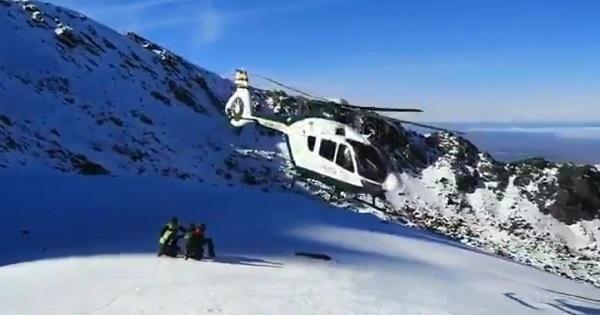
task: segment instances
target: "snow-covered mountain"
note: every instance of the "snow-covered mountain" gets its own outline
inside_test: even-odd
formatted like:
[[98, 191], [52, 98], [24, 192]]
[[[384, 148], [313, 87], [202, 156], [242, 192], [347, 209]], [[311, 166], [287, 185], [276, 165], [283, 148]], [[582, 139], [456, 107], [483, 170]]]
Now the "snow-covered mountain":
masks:
[[[152, 182], [165, 178], [186, 182], [182, 189], [215, 189], [215, 195], [223, 196], [225, 191], [237, 195], [243, 190], [253, 189], [252, 198], [271, 191], [282, 199], [291, 175], [281, 137], [259, 128], [249, 127], [240, 132], [231, 129], [222, 113], [224, 103], [234, 89], [231, 82], [195, 65], [166, 49], [133, 33], [122, 35], [79, 13], [47, 3], [0, 0], [0, 173], [2, 186], [23, 178], [70, 178], [73, 174], [145, 179]], [[396, 163], [401, 183], [401, 189], [388, 195], [383, 215], [407, 221], [414, 226], [437, 231], [490, 252], [561, 275], [600, 285], [600, 173], [597, 167], [558, 164], [536, 159], [509, 164], [498, 162], [463, 138], [445, 133], [421, 134], [405, 129], [399, 121], [384, 117], [351, 112], [345, 117], [366, 133], [372, 133], [373, 139]], [[19, 234], [5, 239], [17, 244], [11, 257], [1, 259], [2, 265], [50, 255], [45, 251], [33, 253], [42, 243], [30, 243]], [[256, 90], [258, 100], [278, 109], [293, 106], [298, 98]], [[55, 233], [43, 225], [27, 226], [40, 219], [23, 214], [1, 224], [26, 230]], [[99, 187], [72, 180], [55, 189], [32, 187], [31, 193], [63, 194], [69, 184], [83, 186], [86, 194]], [[124, 189], [126, 184], [101, 177], [88, 180]], [[349, 235], [319, 230], [329, 242]], [[380, 248], [387, 246], [385, 242], [372, 242], [379, 256], [395, 256]], [[85, 247], [82, 243], [65, 242], [49, 246], [60, 248]], [[114, 214], [100, 220], [121, 219], [129, 225], [135, 222], [128, 214], [121, 218]], [[185, 197], [197, 202], [219, 207], [214, 199]], [[335, 206], [369, 210], [346, 201], [339, 201]], [[408, 235], [432, 235], [405, 230], [396, 237], [402, 238]], [[40, 205], [31, 200], [21, 210], [28, 211]], [[274, 235], [251, 229], [269, 240], [277, 239]], [[235, 222], [236, 214], [230, 208], [225, 217]], [[236, 253], [238, 249], [230, 241], [225, 247]], [[138, 193], [154, 194], [154, 189], [139, 189]], [[268, 222], [277, 224], [269, 207]], [[76, 229], [76, 224], [68, 220], [66, 229]], [[125, 252], [138, 252], [135, 247], [120, 248]], [[416, 244], [395, 243], [398, 249]], [[359, 228], [376, 229], [371, 222]], [[348, 237], [359, 242], [360, 233]], [[67, 255], [83, 253], [65, 250]], [[93, 237], [108, 236], [105, 231]], [[158, 224], [158, 216], [154, 219], [147, 221]], [[470, 262], [462, 267], [475, 268]], [[18, 209], [13, 200], [9, 205]], [[255, 220], [239, 214], [245, 220]], [[221, 237], [227, 232], [217, 231]], [[98, 191], [109, 196], [120, 196]]]
[[[138, 174], [171, 176], [183, 179], [212, 182], [233, 175], [223, 169], [223, 163], [229, 156], [238, 154], [231, 147], [231, 143], [244, 142], [260, 149], [262, 141], [272, 148], [273, 141], [249, 135], [242, 137], [235, 135], [222, 118], [223, 102], [231, 95], [232, 85], [229, 81], [187, 62], [169, 51], [134, 34], [122, 35], [75, 12], [48, 4], [33, 2], [2, 1], [2, 21], [0, 35], [3, 39], [0, 72], [0, 168], [42, 171], [50, 169], [85, 174]], [[270, 172], [274, 163], [268, 163], [261, 171]]]
[[[404, 207], [404, 214], [422, 225], [461, 239], [467, 243], [488, 249], [500, 255], [570, 277], [595, 282], [600, 276], [599, 254], [600, 226], [599, 214], [600, 204], [600, 174], [595, 167], [551, 163], [542, 159], [533, 159], [509, 164], [497, 162], [489, 155], [481, 152], [464, 139], [447, 134], [435, 134], [425, 138], [425, 143], [438, 152], [437, 157], [415, 171], [402, 174], [404, 186], [398, 196], [389, 196], [397, 209]], [[414, 141], [407, 146], [415, 146]]]

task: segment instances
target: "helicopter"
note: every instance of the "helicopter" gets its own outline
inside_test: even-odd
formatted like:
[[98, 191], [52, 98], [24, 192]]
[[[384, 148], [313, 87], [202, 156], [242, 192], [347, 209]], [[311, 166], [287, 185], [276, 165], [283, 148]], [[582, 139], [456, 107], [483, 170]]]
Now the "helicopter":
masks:
[[[236, 70], [234, 83], [236, 90], [226, 103], [225, 112], [231, 124], [236, 127], [242, 127], [248, 124], [255, 123], [267, 128], [278, 131], [284, 135], [291, 163], [301, 176], [316, 179], [321, 182], [332, 185], [336, 191], [341, 191], [353, 193], [366, 193], [374, 197], [383, 197], [385, 192], [392, 191], [399, 185], [399, 181], [395, 175], [393, 165], [369, 139], [348, 124], [322, 114], [320, 118], [313, 115], [292, 115], [285, 117], [278, 115], [259, 113], [255, 111], [251, 97], [251, 87], [249, 83], [248, 72], [244, 70]], [[308, 101], [313, 104], [319, 104], [328, 108], [370, 111], [409, 112], [422, 112], [418, 109], [405, 108], [399, 109], [368, 107], [364, 107], [315, 98], [304, 92], [291, 88], [309, 97]], [[276, 81], [267, 79], [285, 87], [290, 88]]]

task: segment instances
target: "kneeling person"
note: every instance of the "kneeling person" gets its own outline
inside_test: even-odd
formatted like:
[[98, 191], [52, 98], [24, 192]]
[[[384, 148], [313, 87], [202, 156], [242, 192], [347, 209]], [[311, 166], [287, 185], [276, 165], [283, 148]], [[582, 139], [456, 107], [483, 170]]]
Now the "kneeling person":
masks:
[[206, 227], [205, 223], [197, 226], [190, 225], [190, 228], [186, 234], [187, 243], [186, 248], [186, 259], [189, 258], [197, 259], [199, 260], [203, 258], [204, 254], [204, 246], [206, 246], [208, 250], [208, 256], [212, 258], [215, 256], [214, 249], [214, 245], [212, 239], [205, 237]]
[[181, 231], [185, 232], [185, 229], [179, 226], [177, 217], [173, 217], [163, 228], [160, 233], [159, 243], [159, 247], [158, 256], [166, 255], [172, 257], [177, 257], [179, 250], [177, 243], [178, 239], [181, 237], [177, 232]]

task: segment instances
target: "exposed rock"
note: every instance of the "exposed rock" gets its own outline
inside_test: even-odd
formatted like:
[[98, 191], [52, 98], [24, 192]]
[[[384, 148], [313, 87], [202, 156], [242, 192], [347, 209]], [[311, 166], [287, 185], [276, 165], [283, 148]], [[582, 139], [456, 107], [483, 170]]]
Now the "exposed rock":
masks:
[[81, 155], [77, 155], [71, 158], [71, 162], [73, 166], [80, 174], [85, 175], [106, 175], [111, 173], [101, 165], [97, 163], [88, 160], [85, 156]]
[[149, 117], [138, 111], [133, 111], [131, 112], [134, 117], [136, 117], [142, 122], [148, 125], [152, 125], [154, 124], [152, 120]]
[[553, 204], [547, 208], [543, 210], [566, 224], [572, 224], [581, 220], [592, 220], [600, 217], [600, 173], [594, 167], [588, 166], [578, 166], [566, 164], [559, 168], [558, 179], [559, 189]]
[[171, 105], [171, 102], [169, 98], [156, 91], [153, 91], [149, 94], [151, 94], [151, 96], [169, 106]]
[[10, 119], [6, 115], [0, 114], [0, 123], [2, 123], [7, 126], [9, 127], [12, 126], [12, 123]]
[[75, 33], [73, 28], [67, 25], [65, 25], [61, 23], [60, 22], [55, 30], [55, 33], [60, 42], [61, 42], [71, 48], [73, 48], [77, 46], [79, 42], [79, 40]]
[[176, 83], [175, 81], [171, 80], [168, 84], [169, 89], [174, 95], [176, 99], [190, 107], [196, 112], [205, 114], [206, 111], [203, 106], [197, 103], [193, 95], [189, 90], [182, 86]]

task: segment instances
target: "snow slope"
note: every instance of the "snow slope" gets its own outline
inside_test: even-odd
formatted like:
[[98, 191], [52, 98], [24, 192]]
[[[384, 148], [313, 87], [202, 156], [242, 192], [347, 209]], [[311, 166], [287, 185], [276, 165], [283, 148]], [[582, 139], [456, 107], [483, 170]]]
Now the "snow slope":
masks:
[[[266, 193], [256, 190], [229, 188], [209, 188], [201, 184], [176, 180], [136, 177], [127, 178], [62, 176], [28, 176], [20, 175], [0, 177], [0, 185], [7, 197], [1, 205], [6, 211], [0, 224], [0, 247], [4, 249], [0, 261], [0, 314], [162, 314], [166, 311], [176, 314], [391, 314], [600, 314], [599, 289], [479, 252], [439, 236], [394, 224], [386, 224], [374, 216], [340, 209], [296, 193]], [[215, 241], [219, 258], [214, 262], [197, 262], [155, 257], [157, 232], [171, 214], [177, 214], [185, 222], [206, 222]], [[328, 262], [295, 257], [294, 251], [308, 251], [330, 254], [335, 260]]]
[[[585, 182], [592, 178], [600, 180], [600, 174], [594, 168], [569, 164], [557, 164], [538, 159], [512, 164], [504, 164], [496, 161], [489, 155], [481, 152], [466, 140], [451, 134], [437, 134], [425, 140], [433, 140], [445, 151], [431, 163], [418, 172], [407, 171], [400, 175], [403, 184], [398, 191], [388, 194], [388, 199], [398, 213], [416, 223], [462, 240], [463, 242], [550, 272], [600, 285], [600, 242], [600, 219], [597, 215], [600, 205], [594, 202], [600, 200], [600, 185], [594, 184], [587, 186]], [[583, 188], [592, 202], [579, 198], [582, 194], [575, 187]], [[579, 211], [575, 208], [584, 204], [589, 211]]]

